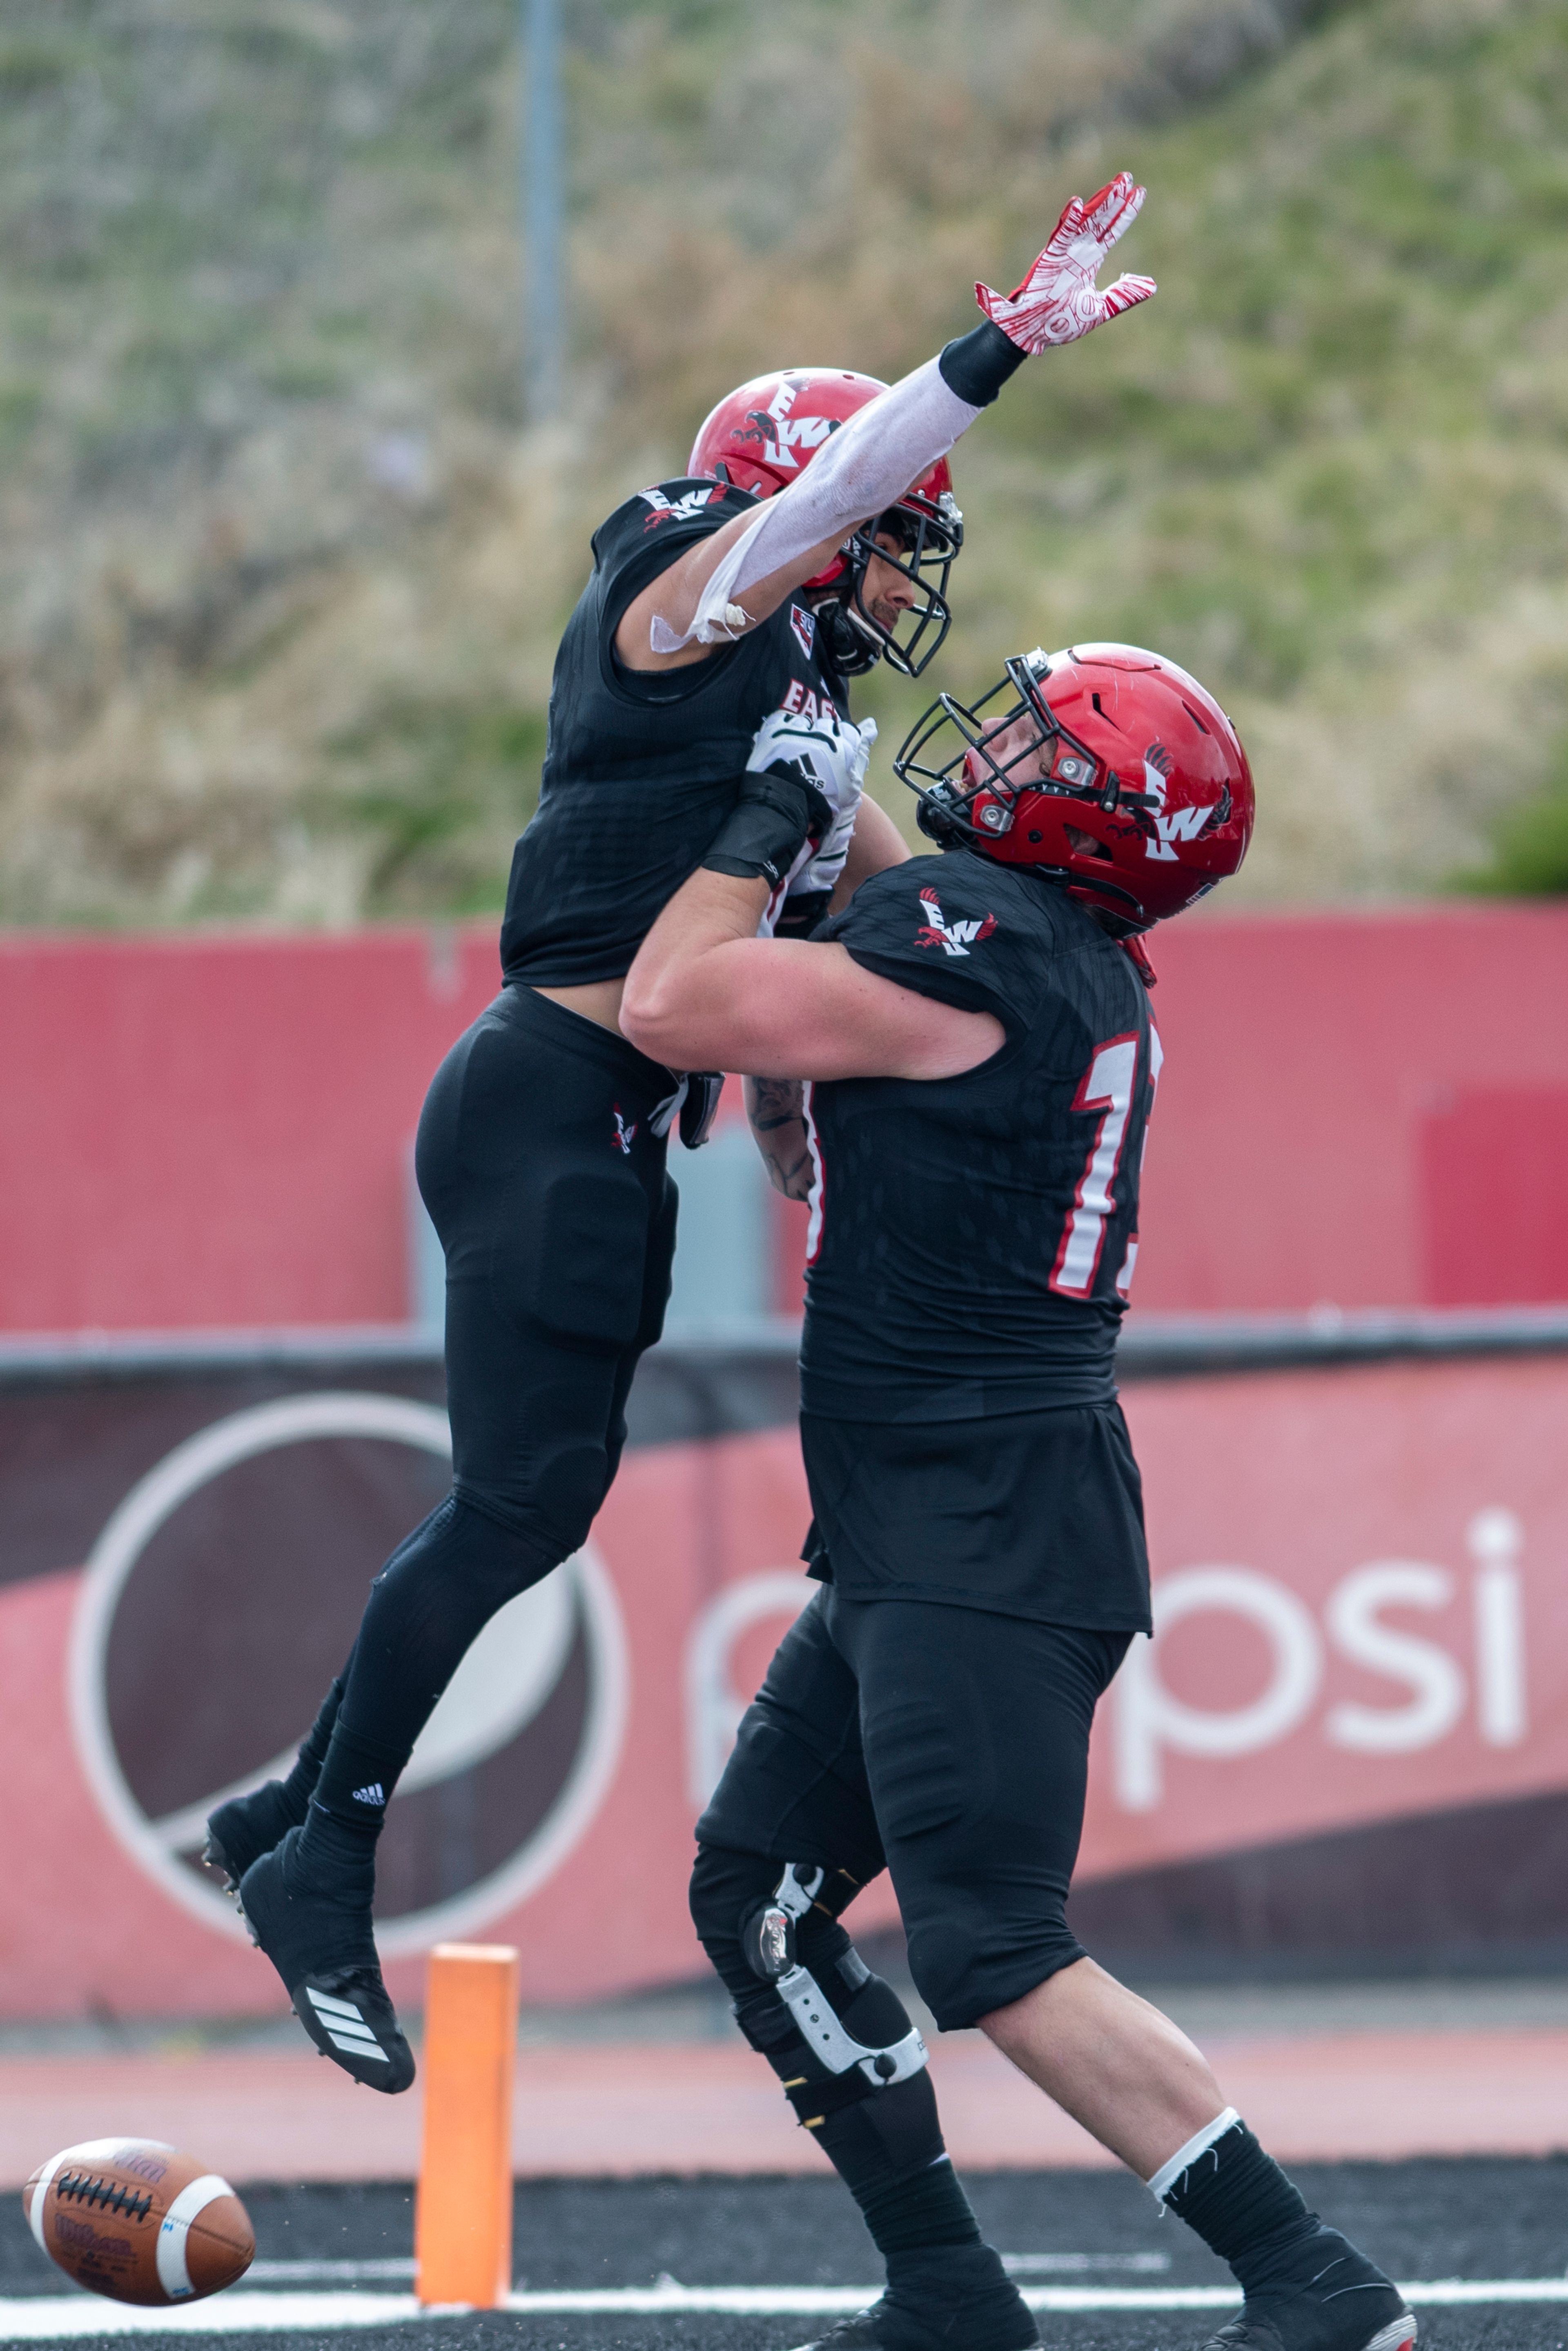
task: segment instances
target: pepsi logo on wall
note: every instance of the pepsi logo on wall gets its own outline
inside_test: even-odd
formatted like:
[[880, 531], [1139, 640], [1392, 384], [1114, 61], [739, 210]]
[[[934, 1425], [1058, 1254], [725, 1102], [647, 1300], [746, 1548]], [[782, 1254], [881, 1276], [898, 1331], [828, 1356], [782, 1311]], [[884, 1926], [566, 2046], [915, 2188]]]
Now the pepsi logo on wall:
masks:
[[[338, 1393], [287, 1397], [232, 1415], [176, 1447], [126, 1496], [92, 1547], [73, 1628], [70, 1676], [73, 1729], [86, 1776], [119, 1841], [156, 1882], [203, 1923], [243, 1939], [244, 1924], [200, 1863], [206, 1815], [221, 1799], [285, 1771], [353, 1640], [370, 1581], [393, 1548], [446, 1493], [451, 1444], [445, 1416], [434, 1406], [385, 1394]], [[390, 1957], [473, 1929], [527, 1898], [562, 1861], [595, 1815], [615, 1769], [626, 1715], [626, 1646], [618, 1604], [603, 1567], [590, 1548], [498, 1613], [470, 1650], [424, 1730], [391, 1805], [378, 1858], [377, 1940]]]

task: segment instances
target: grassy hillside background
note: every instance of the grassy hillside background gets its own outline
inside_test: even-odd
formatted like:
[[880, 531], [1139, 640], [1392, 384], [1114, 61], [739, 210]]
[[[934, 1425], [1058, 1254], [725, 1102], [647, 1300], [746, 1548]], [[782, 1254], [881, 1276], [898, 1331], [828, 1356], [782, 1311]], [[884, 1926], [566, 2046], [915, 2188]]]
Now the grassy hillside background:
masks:
[[[524, 432], [515, 201], [518, 89], [512, 0], [8, 0], [0, 34], [0, 920], [148, 923], [237, 915], [308, 921], [473, 911], [498, 903], [512, 838], [533, 802], [553, 643], [586, 571], [588, 531], [617, 498], [683, 461], [694, 423], [734, 380], [779, 361], [844, 362], [891, 376], [971, 321], [973, 277], [1010, 284], [1069, 195], [1130, 164], [1152, 191], [1124, 260], [1159, 277], [1157, 301], [1085, 345], [1031, 364], [960, 449], [956, 470], [969, 531], [942, 682], [978, 686], [1006, 651], [1108, 634], [1156, 644], [1190, 664], [1232, 708], [1254, 758], [1262, 808], [1254, 856], [1221, 904], [1429, 891], [1458, 872], [1532, 887], [1568, 880], [1568, 0], [568, 0], [574, 354], [568, 418]], [[921, 707], [921, 688], [877, 677], [869, 694], [889, 745]]]

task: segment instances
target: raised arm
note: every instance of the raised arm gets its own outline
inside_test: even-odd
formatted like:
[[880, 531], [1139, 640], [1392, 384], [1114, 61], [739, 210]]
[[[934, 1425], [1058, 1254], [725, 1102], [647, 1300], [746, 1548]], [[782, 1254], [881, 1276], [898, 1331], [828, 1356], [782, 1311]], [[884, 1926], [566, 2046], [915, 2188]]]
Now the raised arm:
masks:
[[1141, 209], [1145, 192], [1124, 172], [1086, 203], [1072, 199], [1026, 278], [1006, 298], [981, 285], [975, 289], [987, 321], [871, 402], [826, 442], [800, 477], [782, 493], [691, 548], [633, 600], [620, 622], [615, 648], [627, 667], [647, 671], [695, 661], [774, 611], [793, 591], [829, 565], [846, 537], [895, 503], [954, 444], [1025, 358], [1079, 338], [1149, 298], [1156, 288], [1149, 278], [1124, 276], [1102, 292], [1097, 272]]

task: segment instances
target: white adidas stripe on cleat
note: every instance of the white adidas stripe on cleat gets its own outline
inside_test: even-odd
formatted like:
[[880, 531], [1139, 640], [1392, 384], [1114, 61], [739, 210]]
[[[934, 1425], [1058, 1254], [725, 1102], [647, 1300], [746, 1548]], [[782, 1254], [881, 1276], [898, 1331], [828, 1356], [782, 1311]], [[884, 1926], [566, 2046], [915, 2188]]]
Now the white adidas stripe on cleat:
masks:
[[336, 2028], [329, 2025], [329, 2036], [338, 2047], [366, 2060], [382, 2063], [391, 2063], [386, 2053], [372, 2039], [365, 2041], [348, 2038]]
[[306, 1985], [308, 1995], [318, 2011], [325, 2015], [363, 2023], [362, 2012], [357, 2004], [340, 2000], [319, 1991], [314, 1987]]
[[329, 2013], [323, 2013], [320, 2021], [330, 2031], [347, 2035], [373, 2041], [377, 2036], [361, 2016], [340, 2016]]

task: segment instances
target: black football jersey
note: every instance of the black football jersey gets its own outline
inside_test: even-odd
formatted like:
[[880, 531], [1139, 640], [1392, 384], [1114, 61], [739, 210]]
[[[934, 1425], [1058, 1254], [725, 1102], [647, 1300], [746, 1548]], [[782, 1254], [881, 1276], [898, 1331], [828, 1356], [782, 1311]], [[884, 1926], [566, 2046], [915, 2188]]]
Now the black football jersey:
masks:
[[817, 935], [839, 941], [857, 962], [900, 985], [999, 1019], [1005, 1045], [980, 1067], [948, 1081], [859, 1079], [813, 1084], [807, 1098], [813, 1162], [801, 1397], [807, 1411], [882, 1422], [953, 1420], [1113, 1398], [1113, 1347], [1135, 1260], [1139, 1173], [1161, 1052], [1145, 987], [1128, 956], [1054, 882], [959, 848], [875, 874]]
[[758, 503], [749, 493], [709, 480], [677, 479], [639, 492], [614, 512], [593, 537], [594, 570], [564, 631], [554, 670], [539, 808], [516, 846], [501, 938], [502, 968], [507, 980], [557, 987], [622, 977], [657, 914], [698, 863], [735, 802], [758, 728], [775, 709], [849, 716], [842, 681], [824, 665], [813, 612], [795, 597], [746, 636], [694, 664], [661, 672], [629, 671], [614, 653], [615, 632], [632, 598], [689, 547]]

